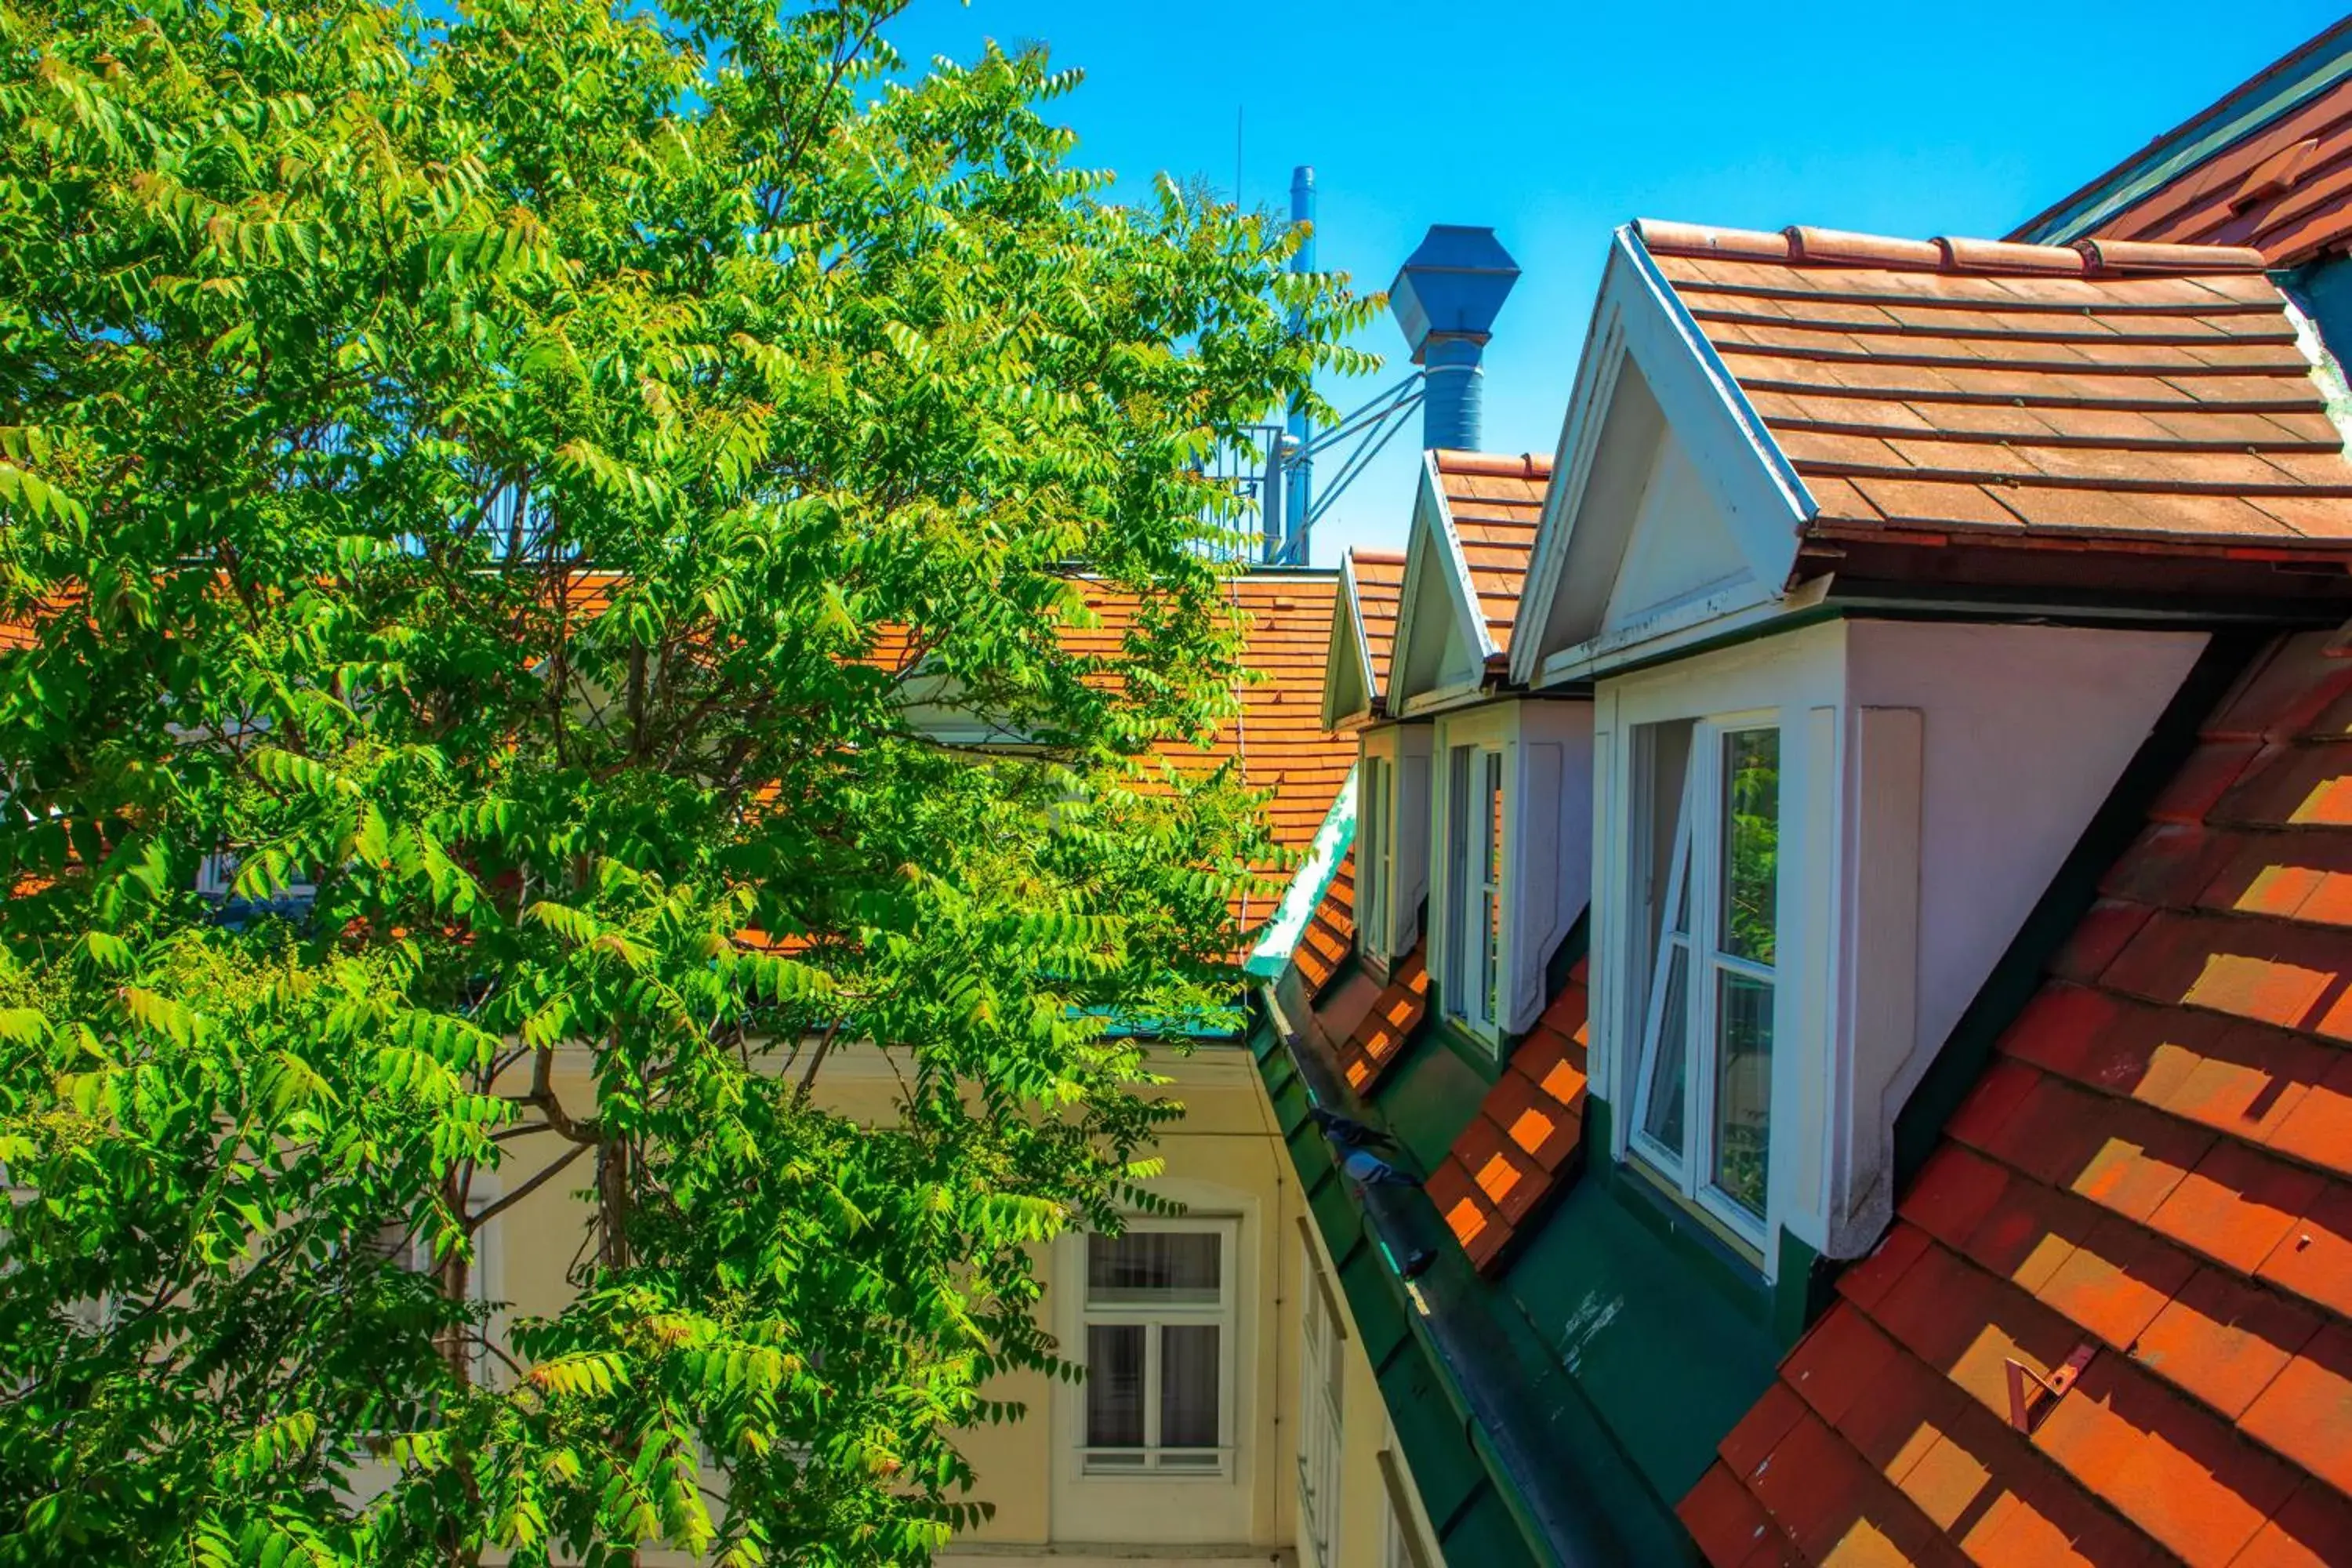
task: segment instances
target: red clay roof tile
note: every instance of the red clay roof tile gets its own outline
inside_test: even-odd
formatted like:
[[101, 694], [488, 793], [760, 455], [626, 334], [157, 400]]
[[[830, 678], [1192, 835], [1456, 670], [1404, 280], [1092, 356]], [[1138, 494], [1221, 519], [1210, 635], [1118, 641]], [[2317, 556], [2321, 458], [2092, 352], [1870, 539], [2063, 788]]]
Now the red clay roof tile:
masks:
[[1570, 1180], [1582, 1130], [1586, 1086], [1588, 994], [1582, 962], [1512, 1052], [1507, 1068], [1489, 1088], [1478, 1113], [1457, 1137], [1447, 1156], [1446, 1166], [1462, 1171], [1484, 1197], [1492, 1224], [1475, 1244], [1455, 1231], [1476, 1267], [1490, 1271], [1507, 1262], [1510, 1246]]
[[2352, 476], [2282, 295], [2263, 272], [2263, 254], [2243, 247], [2104, 237], [2067, 247], [1952, 237], [1915, 240], [1798, 226], [1773, 236], [1642, 220], [1632, 230], [1817, 501], [1816, 536], [2074, 548], [2156, 542], [2175, 553], [2214, 554], [2258, 540], [2294, 557], [2342, 561], [2352, 549]]
[[[2352, 81], [2340, 81], [2303, 98], [2284, 112], [2259, 119], [2255, 129], [2181, 166], [2160, 184], [2098, 220], [2093, 230], [2105, 247], [2115, 240], [2244, 246], [2269, 267], [2290, 268], [2342, 247], [2352, 236], [2352, 206], [2344, 197], [2352, 182]], [[2235, 102], [2257, 91], [2273, 91], [2265, 72], [2116, 171], [2108, 173], [2025, 226], [2021, 233], [2040, 231], [2052, 216], [2130, 174], [2155, 153], [2171, 156], [2192, 129], [2200, 134]]]
[[1360, 1095], [1370, 1094], [1383, 1076], [1404, 1055], [1405, 1048], [1426, 1018], [1429, 984], [1422, 947], [1418, 945], [1391, 967], [1389, 982], [1337, 1053], [1338, 1066], [1350, 1087]]
[[[2103, 882], [2105, 898], [2065, 965], [2003, 1035], [1991, 1065], [1908, 1190], [1886, 1240], [1837, 1280], [1839, 1302], [1790, 1356], [1773, 1390], [1724, 1445], [1724, 1474], [1739, 1481], [1769, 1526], [1822, 1561], [1823, 1504], [1802, 1489], [1768, 1486], [1754, 1468], [1813, 1421], [1895, 1488], [1899, 1502], [1842, 1480], [1843, 1461], [1806, 1450], [1857, 1513], [1841, 1542], [1864, 1523], [1893, 1542], [1921, 1516], [1974, 1561], [2186, 1562], [2245, 1567], [2352, 1561], [2352, 1049], [2332, 1029], [2352, 960], [2344, 932], [2309, 912], [2331, 878], [2352, 871], [2352, 827], [2308, 805], [2352, 761], [2318, 720], [2344, 698], [2344, 672], [2311, 634], [2281, 641], [2217, 708], [2186, 783]], [[2037, 1398], [2029, 1433], [2009, 1423], [2008, 1361], [2042, 1375], [2086, 1344], [2089, 1364], [2066, 1394]], [[1714, 1517], [1744, 1517], [1715, 1481]]]
[[1349, 552], [1356, 593], [1355, 606], [1367, 658], [1371, 668], [1371, 700], [1376, 709], [1385, 702], [1406, 557], [1402, 553], [1358, 549]]
[[1324, 896], [1311, 917], [1293, 960], [1301, 975], [1309, 1003], [1318, 998], [1339, 973], [1352, 951], [1355, 930], [1353, 916], [1354, 882], [1351, 850], [1341, 860]]
[[1496, 648], [1507, 652], [1550, 474], [1550, 459], [1532, 454], [1511, 456], [1440, 448], [1429, 454], [1472, 579], [1465, 586], [1473, 595]]

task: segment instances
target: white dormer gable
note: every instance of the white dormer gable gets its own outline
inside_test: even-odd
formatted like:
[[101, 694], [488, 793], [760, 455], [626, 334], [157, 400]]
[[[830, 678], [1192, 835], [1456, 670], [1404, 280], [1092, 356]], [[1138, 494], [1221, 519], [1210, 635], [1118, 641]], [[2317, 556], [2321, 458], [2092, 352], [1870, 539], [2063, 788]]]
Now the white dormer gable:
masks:
[[1339, 588], [1335, 601], [1327, 655], [1320, 721], [1328, 731], [1370, 717], [1375, 698], [1375, 677], [1360, 602], [1360, 587], [1352, 554], [1343, 558]]
[[1475, 693], [1484, 682], [1487, 659], [1498, 651], [1472, 591], [1469, 569], [1439, 480], [1434, 454], [1424, 452], [1420, 490], [1410, 531], [1386, 707], [1391, 716], [1431, 710]]
[[1613, 244], [1559, 449], [1511, 655], [1511, 679], [1534, 686], [1589, 676], [1631, 652], [1730, 620], [1759, 617], [1793, 605], [1786, 591], [1813, 500], [1712, 348], [1631, 232], [1621, 228]]

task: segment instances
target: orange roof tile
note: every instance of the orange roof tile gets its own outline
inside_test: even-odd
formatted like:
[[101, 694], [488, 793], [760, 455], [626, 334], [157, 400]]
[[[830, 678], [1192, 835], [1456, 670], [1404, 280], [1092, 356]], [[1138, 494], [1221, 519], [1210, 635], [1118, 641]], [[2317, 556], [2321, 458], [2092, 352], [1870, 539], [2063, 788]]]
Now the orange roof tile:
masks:
[[1355, 611], [1366, 657], [1371, 670], [1370, 700], [1377, 711], [1385, 700], [1406, 560], [1402, 553], [1357, 549], [1349, 551], [1355, 591]]
[[1550, 459], [1532, 454], [1512, 456], [1439, 448], [1430, 454], [1469, 576], [1468, 584], [1496, 649], [1507, 653], [1550, 476]]
[[1353, 917], [1354, 883], [1351, 849], [1341, 860], [1324, 896], [1309, 920], [1292, 959], [1301, 975], [1309, 1004], [1319, 998], [1352, 952], [1355, 931]]
[[1769, 235], [1642, 220], [1633, 232], [1820, 507], [1807, 532], [1819, 540], [2118, 547], [2159, 543], [2170, 553], [2343, 559], [2352, 549], [2352, 472], [2281, 294], [2254, 249], [2098, 240], [2061, 247], [1949, 238], [1918, 242], [1798, 227]]
[[1422, 946], [1418, 943], [1411, 952], [1395, 962], [1390, 972], [1390, 984], [1375, 999], [1352, 1033], [1336, 1052], [1338, 1067], [1351, 1089], [1360, 1095], [1368, 1094], [1397, 1061], [1427, 1016], [1429, 984]]
[[1506, 1069], [1489, 1089], [1481, 1107], [1429, 1180], [1428, 1193], [1456, 1239], [1480, 1271], [1494, 1272], [1506, 1261], [1512, 1241], [1527, 1231], [1574, 1169], [1570, 1161], [1580, 1140], [1587, 1079], [1588, 1011], [1587, 961], [1579, 960], [1566, 984], [1514, 1049]]
[[[1840, 1278], [1839, 1300], [1782, 1363], [1779, 1383], [1731, 1436], [1681, 1512], [1718, 1568], [1769, 1545], [1780, 1560], [1818, 1563], [1884, 1539], [1920, 1560], [2170, 1562], [2217, 1565], [2352, 1563], [2352, 817], [2337, 803], [2352, 790], [2352, 659], [2328, 658], [2321, 633], [2277, 642], [2207, 721], [2202, 749], [2102, 887], [2102, 897], [1903, 1198], [1894, 1227], [1875, 1253]], [[2058, 1394], [2011, 1375], [2011, 1361], [2040, 1380], [2074, 1363], [2080, 1378]], [[2028, 1402], [2022, 1429], [2011, 1418], [2012, 1384]], [[1790, 1468], [1810, 1468], [1811, 1483], [1781, 1484]]]
[[2105, 190], [2148, 175], [2150, 164], [2197, 140], [2210, 139], [2235, 112], [2259, 121], [2185, 165], [2122, 207], [2095, 221], [2086, 232], [2112, 238], [2252, 247], [2274, 268], [2290, 268], [2352, 245], [2352, 79], [2305, 93], [2284, 111], [2262, 121], [2257, 100], [2274, 90], [2281, 75], [2306, 60], [2346, 48], [2347, 23], [2332, 27], [2174, 131], [2022, 226], [2020, 235], [2058, 227], [2062, 216], [2080, 209], [2093, 212], [2113, 199]]

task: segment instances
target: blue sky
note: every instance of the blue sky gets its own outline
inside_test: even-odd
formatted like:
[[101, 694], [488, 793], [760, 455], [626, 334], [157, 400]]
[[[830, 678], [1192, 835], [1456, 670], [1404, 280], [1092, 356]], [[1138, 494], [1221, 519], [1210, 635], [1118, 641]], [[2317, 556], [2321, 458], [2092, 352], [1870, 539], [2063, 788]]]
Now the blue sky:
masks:
[[[972, 53], [983, 39], [1047, 41], [1058, 65], [1082, 67], [1087, 82], [1050, 110], [1079, 132], [1081, 161], [1117, 171], [1129, 189], [1161, 169], [1234, 188], [1236, 111], [1242, 115], [1241, 195], [1249, 204], [1286, 206], [1292, 164], [1317, 167], [1321, 264], [1381, 289], [1431, 222], [1492, 225], [1524, 269], [1488, 353], [1484, 446], [1499, 451], [1553, 449], [1612, 227], [1638, 215], [1769, 228], [1798, 222], [1901, 235], [1998, 235], [2075, 188], [2340, 17], [2340, 0], [2102, 3], [1725, 5], [1651, 0], [1599, 7], [1557, 0], [1457, 0], [1453, 4], [1100, 0], [919, 0], [891, 36], [909, 58]], [[1334, 565], [1343, 546], [1400, 544], [1410, 506], [1417, 429], [1400, 438], [1317, 531], [1315, 563]], [[1401, 337], [1386, 320], [1363, 341], [1402, 366]], [[1346, 407], [1381, 382], [1326, 387]]]

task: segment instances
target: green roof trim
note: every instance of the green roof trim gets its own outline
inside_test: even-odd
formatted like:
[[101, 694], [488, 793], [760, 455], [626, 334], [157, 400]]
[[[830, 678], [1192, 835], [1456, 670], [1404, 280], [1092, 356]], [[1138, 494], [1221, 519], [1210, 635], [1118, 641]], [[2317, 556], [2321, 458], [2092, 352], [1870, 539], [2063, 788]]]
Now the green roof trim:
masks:
[[2083, 237], [2208, 159], [2352, 75], [2352, 23], [2339, 23], [2223, 97], [2220, 101], [2155, 141], [2126, 162], [2020, 226], [2010, 238], [2034, 243], [2063, 244]]
[[1278, 977], [1290, 963], [1314, 911], [1321, 902], [1352, 844], [1356, 825], [1358, 766], [1351, 765], [1309, 848], [1307, 858], [1293, 874], [1275, 914], [1244, 964], [1246, 972], [1254, 977], [1268, 980]]

